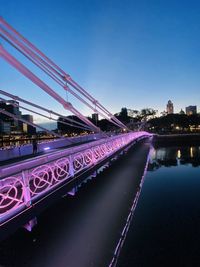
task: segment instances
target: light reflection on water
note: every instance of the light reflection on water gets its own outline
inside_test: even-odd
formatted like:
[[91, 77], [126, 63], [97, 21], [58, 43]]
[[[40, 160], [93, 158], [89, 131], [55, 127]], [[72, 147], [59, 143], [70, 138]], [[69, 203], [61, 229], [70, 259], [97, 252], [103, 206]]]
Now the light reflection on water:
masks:
[[190, 164], [194, 167], [196, 167], [200, 166], [200, 147], [198, 146], [185, 146], [179, 147], [181, 146], [177, 147], [168, 147], [164, 148], [164, 147], [156, 149], [152, 147], [151, 152], [151, 161], [149, 165], [149, 170], [153, 170], [159, 168], [163, 166], [167, 167], [174, 166]]
[[153, 266], [200, 266], [199, 246], [200, 240], [200, 146], [184, 146], [152, 148], [148, 171], [132, 224], [129, 230], [129, 234], [125, 243], [117, 266], [123, 267], [140, 266], [146, 267]]

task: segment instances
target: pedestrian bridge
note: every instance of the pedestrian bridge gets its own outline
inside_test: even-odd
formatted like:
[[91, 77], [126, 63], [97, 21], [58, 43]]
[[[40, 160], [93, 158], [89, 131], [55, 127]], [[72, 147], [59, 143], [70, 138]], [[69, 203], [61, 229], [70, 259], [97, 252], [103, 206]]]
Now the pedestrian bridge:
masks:
[[67, 194], [74, 194], [77, 188], [96, 171], [104, 166], [109, 164], [109, 162], [138, 141], [145, 138], [151, 137], [151, 134], [144, 132], [132, 132], [98, 140], [88, 143], [39, 156], [12, 164], [1, 167], [0, 172], [0, 226], [4, 226], [14, 220], [18, 219], [26, 213], [30, 216], [34, 217], [35, 211], [37, 204], [44, 205], [46, 198], [54, 200], [55, 193], [58, 193], [60, 197]]
[[[36, 103], [22, 98], [0, 89], [0, 94], [10, 99], [0, 98], [1, 102], [6, 105], [8, 103], [16, 108], [25, 110], [43, 117], [47, 119], [56, 121], [65, 125], [99, 135], [99, 139], [76, 141], [69, 138], [63, 139], [63, 136], [59, 132], [51, 131], [23, 118], [18, 114], [14, 114], [0, 107], [0, 113], [10, 118], [34, 127], [38, 127], [49, 134], [61, 139], [54, 142], [56, 149], [35, 157], [19, 158], [30, 154], [32, 150], [32, 145], [15, 148], [1, 152], [2, 157], [7, 161], [0, 168], [0, 239], [11, 230], [22, 225], [26, 224], [26, 228], [30, 230], [32, 226], [34, 217], [52, 202], [55, 202], [58, 198], [67, 194], [74, 194], [79, 186], [88, 179], [94, 177], [98, 171], [127, 150], [138, 141], [145, 138], [151, 137], [150, 133], [139, 131], [131, 131], [120, 119], [115, 116], [86, 90], [81, 86], [69, 75], [34, 45], [24, 37], [0, 16], [0, 29], [2, 44], [0, 44], [0, 57], [26, 77], [41, 90], [51, 96], [52, 100], [57, 102], [68, 112], [73, 115], [62, 114]], [[50, 86], [50, 81], [56, 84], [66, 94], [71, 94], [78, 101], [97, 115], [108, 122], [109, 130], [117, 133], [122, 132], [122, 134], [110, 136], [101, 129], [99, 127], [98, 123], [91, 120], [83, 114], [57, 90]], [[29, 61], [30, 65], [17, 56], [18, 52]], [[46, 144], [40, 144], [38, 148], [41, 153], [46, 148]], [[63, 142], [71, 142], [70, 147], [63, 148]], [[13, 164], [13, 158], [17, 159]], [[36, 70], [39, 70], [40, 76]], [[14, 49], [17, 54], [13, 53]], [[9, 47], [13, 47], [10, 51]]]

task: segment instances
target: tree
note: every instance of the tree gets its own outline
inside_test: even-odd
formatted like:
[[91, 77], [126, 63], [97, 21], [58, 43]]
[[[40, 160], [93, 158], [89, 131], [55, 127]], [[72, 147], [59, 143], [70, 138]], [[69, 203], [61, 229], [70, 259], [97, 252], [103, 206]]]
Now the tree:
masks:
[[118, 115], [116, 116], [120, 121], [124, 123], [128, 123], [130, 121], [130, 117], [128, 116], [128, 112], [126, 107], [123, 107]]
[[151, 108], [145, 108], [141, 110], [140, 114], [141, 118], [146, 120], [149, 116], [153, 116], [154, 117], [156, 115], [157, 111]]
[[129, 116], [133, 118], [138, 117], [140, 113], [138, 110], [127, 109], [128, 113], [128, 117]]

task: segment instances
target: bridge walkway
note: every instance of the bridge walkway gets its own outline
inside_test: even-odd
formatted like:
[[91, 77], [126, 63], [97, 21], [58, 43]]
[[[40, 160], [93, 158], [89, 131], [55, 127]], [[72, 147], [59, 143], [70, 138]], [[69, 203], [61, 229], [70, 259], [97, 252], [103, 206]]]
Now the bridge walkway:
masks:
[[132, 204], [139, 186], [146, 162], [149, 149], [149, 142], [142, 141], [132, 147], [126, 155], [113, 162], [110, 168], [106, 169], [95, 178], [80, 189], [74, 198], [68, 197], [60, 199], [42, 213], [38, 218], [38, 225], [34, 228], [32, 233], [28, 234], [23, 229], [19, 229], [16, 233], [0, 244], [0, 262], [3, 266], [38, 267], [38, 266], [49, 267], [59, 266], [62, 267], [68, 266], [73, 267], [97, 267], [108, 266], [113, 256], [117, 244], [119, 240]]
[[87, 141], [75, 143], [61, 147], [57, 148], [52, 148], [48, 150], [40, 152], [38, 152], [34, 154], [33, 153], [28, 155], [21, 156], [16, 158], [0, 161], [0, 169], [5, 166], [8, 165], [19, 163], [21, 161], [29, 160], [35, 158], [39, 156], [43, 156], [50, 153], [64, 150], [64, 149], [73, 147], [84, 144], [89, 143], [95, 140], [90, 140], [88, 141]]

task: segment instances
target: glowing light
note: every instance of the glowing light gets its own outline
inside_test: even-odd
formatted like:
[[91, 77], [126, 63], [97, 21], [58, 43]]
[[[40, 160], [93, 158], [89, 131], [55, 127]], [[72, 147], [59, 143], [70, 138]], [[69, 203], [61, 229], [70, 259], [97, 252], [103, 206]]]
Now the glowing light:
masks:
[[45, 147], [44, 150], [46, 151], [50, 149], [50, 147]]
[[179, 149], [177, 152], [177, 158], [180, 159], [181, 157], [181, 151]]
[[190, 147], [190, 156], [192, 159], [194, 155], [193, 152], [193, 147]]
[[[137, 140], [139, 140], [151, 136], [151, 134], [144, 132], [131, 132], [133, 133], [124, 134], [98, 140], [90, 143], [85, 146], [76, 147], [76, 152], [73, 148], [69, 148], [62, 152], [62, 156], [59, 153], [59, 157], [54, 160], [47, 161], [43, 164], [38, 166], [35, 161], [35, 159], [15, 166], [9, 174], [10, 176], [0, 180], [0, 224], [8, 219], [13, 217], [18, 213], [25, 210], [30, 207], [30, 203], [33, 203], [37, 200], [42, 198], [57, 187], [61, 183], [66, 182], [77, 174], [97, 164], [108, 157], [113, 155], [118, 150]], [[28, 164], [28, 169], [25, 173], [23, 168], [20, 172], [19, 170], [21, 164]], [[44, 150], [49, 150], [51, 147], [45, 147]], [[16, 171], [17, 168], [18, 174]]]

